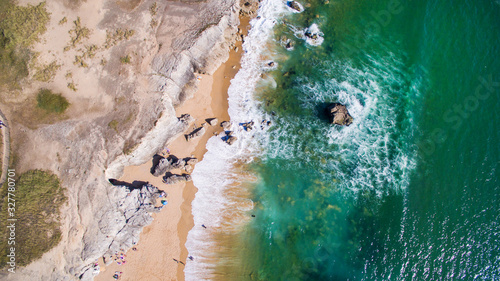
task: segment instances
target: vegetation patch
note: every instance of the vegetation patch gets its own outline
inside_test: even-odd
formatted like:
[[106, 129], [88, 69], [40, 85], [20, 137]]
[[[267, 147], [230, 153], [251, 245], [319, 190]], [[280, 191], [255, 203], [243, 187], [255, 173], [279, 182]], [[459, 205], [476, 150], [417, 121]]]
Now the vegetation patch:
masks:
[[68, 18], [64, 17], [59, 21], [59, 25], [63, 25], [63, 24], [67, 23], [67, 19]]
[[51, 91], [47, 89], [41, 89], [37, 95], [36, 99], [37, 101], [37, 107], [42, 109], [50, 113], [57, 113], [59, 114], [64, 112], [68, 108], [69, 104], [66, 98], [65, 98], [60, 94], [55, 94]]
[[[50, 172], [38, 170], [31, 170], [24, 173], [17, 178], [15, 182], [15, 209], [14, 218], [17, 219], [15, 226], [16, 230], [15, 244], [17, 265], [24, 266], [41, 257], [41, 255], [56, 246], [59, 242], [61, 238], [60, 221], [60, 209], [66, 200], [64, 193], [65, 190], [61, 187], [58, 177]], [[2, 230], [0, 249], [0, 266], [6, 266], [8, 249], [15, 245], [8, 245], [7, 240], [7, 220], [8, 216], [7, 209], [8, 204], [7, 199], [8, 189], [6, 183], [2, 189], [3, 199], [0, 208], [0, 226]]]
[[72, 48], [74, 48], [85, 39], [88, 39], [91, 33], [91, 30], [81, 25], [80, 17], [77, 17], [77, 20], [74, 21], [74, 28], [68, 31], [71, 37], [70, 44], [64, 48], [64, 51], [68, 51]]
[[150, 7], [150, 13], [152, 17], [156, 16], [158, 9], [157, 2], [154, 2]]
[[113, 120], [109, 122], [108, 125], [108, 126], [114, 130], [115, 130], [116, 133], [118, 133], [118, 128], [119, 122], [117, 120]]
[[108, 30], [106, 32], [106, 40], [103, 46], [106, 50], [114, 46], [123, 40], [127, 40], [131, 38], [135, 33], [135, 31], [134, 30], [122, 29], [117, 29], [113, 32]]
[[120, 62], [124, 64], [129, 64], [131, 62], [131, 58], [130, 55], [126, 55], [128, 56], [120, 57]]
[[31, 5], [23, 6], [18, 6], [11, 0], [0, 0], [0, 87], [9, 89], [20, 88], [19, 84], [21, 80], [29, 75], [28, 65], [32, 55], [30, 48], [34, 43], [40, 41], [40, 35], [46, 31], [46, 27], [50, 19], [50, 15], [46, 9], [45, 1], [35, 6]]
[[70, 82], [68, 82], [67, 87], [71, 90], [75, 92], [77, 91], [77, 85], [72, 81]]
[[62, 66], [56, 63], [58, 62], [54, 61], [47, 65], [37, 66], [35, 68], [36, 73], [33, 76], [34, 79], [43, 82], [48, 82], [52, 81], [56, 74], [59, 69]]
[[156, 16], [158, 11], [158, 7], [157, 2], [154, 2], [150, 7], [150, 9], [149, 10], [152, 18], [150, 24], [151, 28], [153, 28], [154, 29], [158, 24], [158, 20], [157, 22]]

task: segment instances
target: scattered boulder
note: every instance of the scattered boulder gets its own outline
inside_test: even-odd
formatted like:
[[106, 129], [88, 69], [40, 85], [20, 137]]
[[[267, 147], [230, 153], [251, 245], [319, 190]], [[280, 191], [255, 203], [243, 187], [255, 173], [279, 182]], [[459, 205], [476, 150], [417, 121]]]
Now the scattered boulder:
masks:
[[188, 174], [192, 173], [192, 172], [194, 168], [192, 165], [185, 165], [183, 168], [184, 171], [186, 171], [186, 173], [190, 173]]
[[206, 119], [207, 123], [211, 126], [216, 126], [218, 123], [218, 119], [216, 118], [208, 118], [210, 119]]
[[197, 128], [190, 133], [185, 135], [186, 140], [189, 141], [195, 138], [202, 136], [205, 132], [206, 130], [204, 126]]
[[224, 122], [221, 122], [220, 126], [225, 130], [227, 131], [231, 129], [231, 123], [227, 121], [222, 121]]
[[226, 143], [230, 145], [234, 144], [234, 143], [237, 139], [237, 137], [235, 136], [229, 136], [226, 141]]
[[188, 124], [193, 121], [194, 121], [193, 117], [188, 114], [184, 114], [182, 115], [180, 116], [182, 117], [178, 117], [178, 119], [181, 123], [182, 122], [186, 124]]
[[181, 159], [176, 159], [178, 160], [174, 161], [171, 165], [173, 169], [179, 169], [183, 168], [186, 164], [185, 160]]
[[296, 11], [300, 13], [301, 12], [305, 9], [297, 2], [295, 1], [287, 1], [287, 6]]
[[171, 174], [169, 175], [165, 175], [163, 178], [163, 182], [167, 184], [175, 184], [181, 182], [191, 181], [192, 180], [190, 175], [186, 174], [180, 175], [175, 174]]
[[186, 164], [189, 165], [196, 165], [194, 164], [198, 163], [198, 159], [196, 158], [190, 158], [186, 160]]
[[346, 126], [348, 126], [352, 123], [353, 119], [351, 115], [349, 113], [345, 105], [343, 105], [339, 103], [333, 103], [327, 107], [326, 112], [328, 115], [330, 119], [330, 123], [335, 124]]
[[240, 126], [241, 126], [246, 130], [244, 131], [249, 131], [253, 129], [254, 123], [253, 121], [249, 121], [251, 122], [241, 123], [240, 122]]

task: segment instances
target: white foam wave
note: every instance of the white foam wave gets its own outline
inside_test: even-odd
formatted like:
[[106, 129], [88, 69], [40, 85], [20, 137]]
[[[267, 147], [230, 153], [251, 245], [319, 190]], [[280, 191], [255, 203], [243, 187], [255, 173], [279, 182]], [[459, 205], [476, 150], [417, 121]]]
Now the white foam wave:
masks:
[[[238, 223], [230, 225], [221, 218], [231, 217], [236, 218], [253, 208], [253, 202], [247, 199], [237, 198], [237, 194], [230, 193], [231, 186], [240, 182], [242, 178], [234, 178], [232, 168], [235, 163], [248, 162], [261, 153], [262, 149], [261, 143], [266, 141], [267, 135], [260, 128], [260, 121], [268, 118], [259, 109], [259, 105], [254, 99], [254, 92], [264, 68], [266, 54], [266, 46], [272, 35], [272, 30], [278, 19], [286, 10], [285, 6], [281, 0], [263, 0], [259, 9], [257, 17], [250, 22], [251, 29], [243, 45], [244, 54], [241, 63], [241, 69], [232, 80], [228, 92], [229, 113], [237, 141], [231, 146], [222, 141], [220, 136], [212, 137], [207, 144], [207, 150], [203, 160], [197, 164], [192, 174], [193, 181], [198, 191], [192, 203], [192, 210], [194, 222], [194, 228], [189, 231], [186, 245], [189, 255], [193, 256], [194, 260], [187, 263], [184, 271], [186, 280], [207, 280], [213, 277], [215, 264], [213, 262], [214, 254], [212, 250], [216, 245], [213, 237], [218, 233], [236, 231], [239, 227]], [[256, 125], [254, 130], [246, 131], [238, 124], [254, 121]]]
[[292, 30], [297, 38], [304, 40], [310, 45], [313, 46], [319, 46], [323, 43], [324, 39], [324, 35], [319, 28], [317, 24], [313, 23], [310, 27], [303, 29], [302, 30], [290, 25], [289, 26]]

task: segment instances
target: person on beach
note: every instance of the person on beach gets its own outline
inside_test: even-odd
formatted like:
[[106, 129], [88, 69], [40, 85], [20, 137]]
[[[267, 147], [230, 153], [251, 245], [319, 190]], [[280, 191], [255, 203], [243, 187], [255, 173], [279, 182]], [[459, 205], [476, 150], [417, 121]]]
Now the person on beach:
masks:
[[207, 228], [203, 223], [201, 226], [206, 229]]
[[189, 256], [188, 258], [192, 261], [194, 260], [193, 256]]
[[0, 129], [2, 126], [7, 127], [0, 119]]

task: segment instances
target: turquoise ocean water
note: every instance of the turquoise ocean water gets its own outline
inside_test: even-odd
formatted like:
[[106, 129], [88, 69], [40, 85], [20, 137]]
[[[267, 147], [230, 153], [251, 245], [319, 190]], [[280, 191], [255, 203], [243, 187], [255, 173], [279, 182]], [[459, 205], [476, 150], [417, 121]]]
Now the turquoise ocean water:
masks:
[[[266, 70], [253, 91], [253, 102], [262, 115], [273, 122], [271, 127], [253, 136], [262, 150], [243, 164], [245, 172], [256, 178], [241, 185], [253, 207], [240, 210], [247, 218], [237, 229], [228, 233], [218, 228], [210, 239], [224, 238], [206, 261], [211, 274], [199, 275], [214, 280], [500, 280], [500, 77], [500, 2], [488, 0], [469, 1], [431, 0], [339, 0], [299, 2], [305, 7], [302, 13], [282, 12], [275, 20], [262, 61], [274, 60], [278, 66]], [[354, 123], [348, 127], [329, 125], [323, 111], [330, 102], [343, 102], [354, 117]], [[317, 47], [300, 38], [304, 29], [316, 25], [324, 41]], [[285, 50], [283, 42], [291, 38], [295, 43], [293, 50]], [[203, 254], [187, 246], [191, 253]]]

